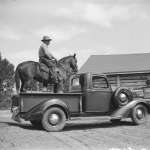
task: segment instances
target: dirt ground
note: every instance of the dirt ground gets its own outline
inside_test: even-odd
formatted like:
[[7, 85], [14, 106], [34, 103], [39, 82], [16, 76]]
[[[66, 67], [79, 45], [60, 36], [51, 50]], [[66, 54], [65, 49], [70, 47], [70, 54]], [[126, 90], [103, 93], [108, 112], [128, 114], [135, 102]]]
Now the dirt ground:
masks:
[[11, 115], [9, 111], [0, 111], [0, 150], [58, 150], [114, 150], [150, 150], [150, 116], [147, 123], [139, 126], [134, 126], [130, 120], [123, 120], [119, 125], [114, 125], [110, 122], [108, 118], [97, 118], [99, 117], [91, 118], [75, 118], [71, 121], [68, 122], [63, 132], [47, 132], [42, 129], [37, 129], [33, 128], [29, 122], [24, 122], [21, 124], [15, 122], [11, 119]]

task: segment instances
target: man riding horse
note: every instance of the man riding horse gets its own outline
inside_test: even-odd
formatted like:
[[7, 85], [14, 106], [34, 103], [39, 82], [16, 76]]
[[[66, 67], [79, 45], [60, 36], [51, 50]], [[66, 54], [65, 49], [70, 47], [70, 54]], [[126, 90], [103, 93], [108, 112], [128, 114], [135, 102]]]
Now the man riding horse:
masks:
[[53, 80], [57, 83], [59, 79], [58, 75], [54, 70], [55, 67], [57, 62], [56, 58], [49, 52], [48, 47], [50, 43], [52, 40], [49, 36], [43, 36], [42, 40], [41, 41], [43, 42], [40, 47], [39, 50], [39, 62], [45, 64], [49, 69], [50, 76], [51, 76]]
[[[54, 84], [54, 93], [59, 93], [64, 91], [64, 86], [66, 82], [70, 77], [72, 75], [76, 73], [77, 73], [78, 69], [77, 63], [76, 54], [67, 56], [57, 61], [54, 57], [48, 50], [48, 44], [49, 46], [51, 40], [48, 36], [44, 36], [42, 40], [43, 43], [42, 44], [39, 49], [39, 58], [40, 64], [39, 62], [29, 61], [25, 61], [17, 65], [15, 72], [15, 79], [16, 93], [19, 94], [19, 92], [26, 92], [26, 88], [27, 86], [28, 88], [33, 80], [44, 83], [43, 84], [43, 87], [47, 87], [47, 84], [52, 83], [50, 84]], [[19, 121], [18, 111], [19, 113], [18, 101], [20, 100], [15, 98], [16, 102], [16, 107], [12, 108], [13, 115], [13, 119], [17, 121]], [[48, 67], [50, 71], [49, 72], [46, 68], [45, 70], [47, 71], [43, 73], [42, 66], [42, 64], [44, 64]]]
[[49, 46], [51, 40], [48, 36], [44, 36], [42, 40], [43, 43], [42, 44], [39, 49], [39, 58], [40, 64], [39, 62], [29, 61], [25, 61], [17, 65], [15, 72], [15, 81], [16, 89], [17, 93], [26, 91], [28, 89], [32, 89], [31, 85], [34, 80], [39, 82], [43, 83], [43, 87], [45, 87], [45, 90], [49, 83], [54, 85], [54, 92], [56, 93], [60, 91], [63, 91], [66, 81], [69, 80], [70, 76], [78, 71], [77, 61], [76, 56], [76, 54], [67, 56], [57, 61], [55, 57], [48, 51], [48, 44]]

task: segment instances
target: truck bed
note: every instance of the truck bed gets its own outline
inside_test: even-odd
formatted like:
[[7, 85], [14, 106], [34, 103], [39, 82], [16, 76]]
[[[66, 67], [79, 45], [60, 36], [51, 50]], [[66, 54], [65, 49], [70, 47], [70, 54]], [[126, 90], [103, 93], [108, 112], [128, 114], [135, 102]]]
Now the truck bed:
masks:
[[44, 102], [49, 101], [53, 99], [60, 99], [60, 100], [65, 102], [68, 106], [72, 113], [73, 112], [78, 112], [80, 108], [80, 101], [82, 98], [82, 93], [57, 93], [41, 92], [32, 92], [28, 93], [28, 92], [26, 93], [20, 93], [19, 97], [20, 97], [21, 112], [27, 112], [39, 104]]

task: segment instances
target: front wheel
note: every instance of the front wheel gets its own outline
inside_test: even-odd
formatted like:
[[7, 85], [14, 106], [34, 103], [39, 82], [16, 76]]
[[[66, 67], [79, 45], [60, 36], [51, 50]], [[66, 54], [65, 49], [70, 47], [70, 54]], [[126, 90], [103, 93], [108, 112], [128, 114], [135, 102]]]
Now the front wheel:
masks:
[[64, 128], [66, 119], [66, 116], [63, 110], [57, 107], [51, 107], [53, 108], [49, 108], [48, 111], [47, 109], [43, 116], [42, 121], [42, 125], [45, 130], [50, 132], [51, 131], [60, 131]]
[[132, 111], [131, 117], [134, 124], [137, 125], [145, 123], [147, 120], [148, 113], [147, 109], [144, 105], [140, 104], [139, 104], [135, 106]]

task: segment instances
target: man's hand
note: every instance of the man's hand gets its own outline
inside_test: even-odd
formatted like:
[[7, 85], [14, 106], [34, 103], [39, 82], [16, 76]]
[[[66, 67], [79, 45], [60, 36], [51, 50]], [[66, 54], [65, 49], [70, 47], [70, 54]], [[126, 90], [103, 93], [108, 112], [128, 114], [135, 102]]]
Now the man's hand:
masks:
[[53, 57], [52, 56], [52, 60], [57, 64], [57, 59]]

